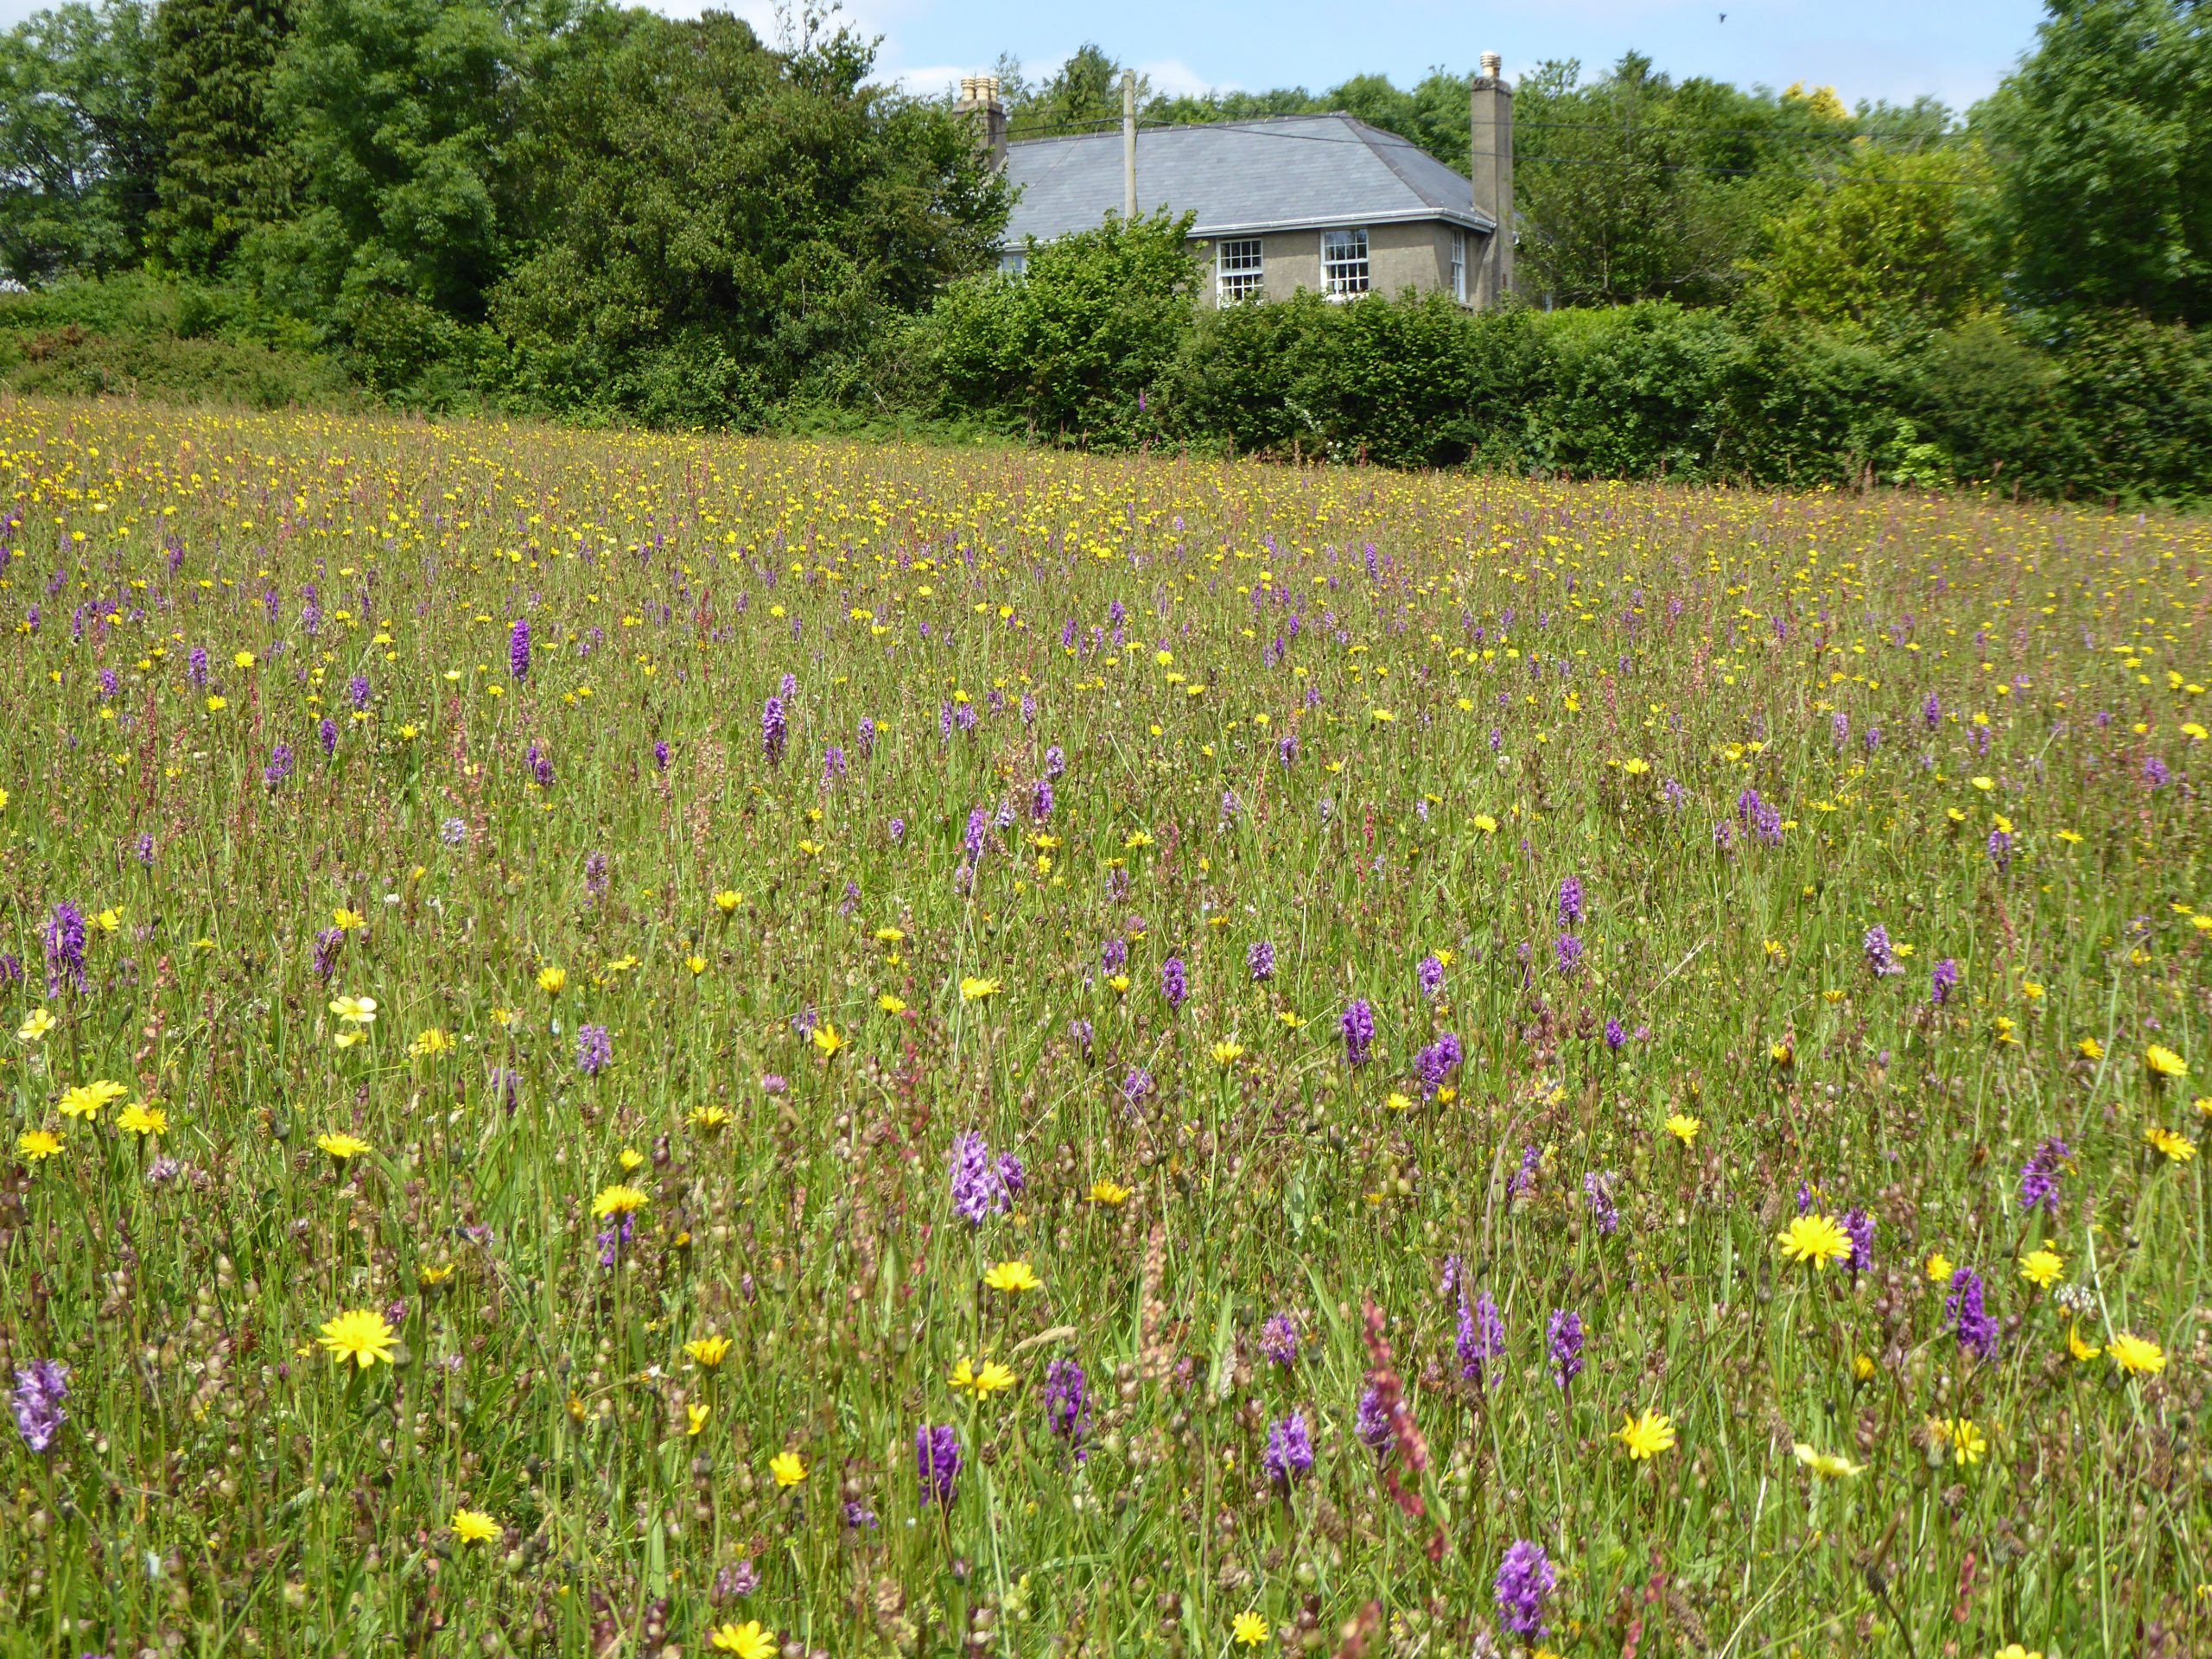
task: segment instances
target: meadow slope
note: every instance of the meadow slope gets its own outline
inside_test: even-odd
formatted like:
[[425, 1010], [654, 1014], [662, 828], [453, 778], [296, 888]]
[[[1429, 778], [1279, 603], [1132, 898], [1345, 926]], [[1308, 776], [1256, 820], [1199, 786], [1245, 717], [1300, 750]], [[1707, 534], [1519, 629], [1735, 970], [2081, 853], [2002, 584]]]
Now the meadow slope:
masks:
[[0, 740], [0, 1367], [17, 1424], [0, 1453], [0, 1653], [1448, 1654], [2182, 1653], [2212, 1639], [2203, 1122], [2212, 1025], [2205, 749], [2209, 523], [1898, 494], [1797, 496], [18, 401], [0, 405], [7, 732]]

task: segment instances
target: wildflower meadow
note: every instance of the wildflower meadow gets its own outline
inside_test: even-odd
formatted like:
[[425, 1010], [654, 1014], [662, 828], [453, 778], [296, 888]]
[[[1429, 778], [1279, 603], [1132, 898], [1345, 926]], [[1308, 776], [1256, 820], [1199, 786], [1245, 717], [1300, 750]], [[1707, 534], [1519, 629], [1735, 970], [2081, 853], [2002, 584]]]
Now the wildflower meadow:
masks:
[[1, 405], [0, 1052], [0, 1375], [14, 1411], [0, 1465], [0, 1653], [899, 1656], [2183, 1654], [2212, 1642], [2204, 1123], [2212, 1060], [2212, 883], [2205, 811], [2209, 522], [1913, 493], [1764, 493], [1010, 452], [794, 443], [22, 401]]

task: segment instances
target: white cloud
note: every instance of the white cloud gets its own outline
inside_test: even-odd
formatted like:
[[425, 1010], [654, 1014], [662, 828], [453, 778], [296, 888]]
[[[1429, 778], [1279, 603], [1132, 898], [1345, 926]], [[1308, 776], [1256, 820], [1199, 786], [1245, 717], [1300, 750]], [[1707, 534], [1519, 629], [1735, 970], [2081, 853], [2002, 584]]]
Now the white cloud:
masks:
[[1180, 60], [1172, 59], [1142, 62], [1136, 66], [1140, 75], [1147, 79], [1154, 92], [1172, 97], [1192, 96], [1216, 90], [1236, 90], [1236, 82], [1211, 79], [1202, 76]]

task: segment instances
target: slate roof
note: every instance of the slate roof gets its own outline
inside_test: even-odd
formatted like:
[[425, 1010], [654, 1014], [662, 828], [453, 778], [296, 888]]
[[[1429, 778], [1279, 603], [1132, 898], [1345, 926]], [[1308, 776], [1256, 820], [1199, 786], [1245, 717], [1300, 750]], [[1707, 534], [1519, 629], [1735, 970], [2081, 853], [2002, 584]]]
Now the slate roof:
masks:
[[[1484, 232], [1495, 230], [1494, 221], [1471, 207], [1471, 182], [1408, 140], [1341, 113], [1140, 130], [1135, 141], [1139, 209], [1194, 213], [1193, 237], [1439, 219]], [[1096, 133], [1020, 141], [1009, 146], [1006, 175], [1020, 190], [1005, 235], [1005, 245], [1019, 248], [1028, 236], [1042, 242], [1096, 226], [1123, 206], [1122, 136], [1118, 127]]]

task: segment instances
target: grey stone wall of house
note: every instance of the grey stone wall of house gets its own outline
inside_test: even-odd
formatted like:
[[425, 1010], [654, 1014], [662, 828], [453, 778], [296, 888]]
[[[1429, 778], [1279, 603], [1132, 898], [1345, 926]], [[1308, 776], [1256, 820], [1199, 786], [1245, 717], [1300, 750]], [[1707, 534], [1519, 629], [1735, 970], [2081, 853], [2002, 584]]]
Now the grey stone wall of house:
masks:
[[[1369, 226], [1370, 292], [1393, 296], [1408, 289], [1422, 293], [1452, 291], [1452, 253], [1454, 226], [1436, 220]], [[1263, 296], [1281, 299], [1299, 289], [1320, 289], [1323, 228], [1267, 233], [1262, 238]], [[1192, 246], [1201, 264], [1205, 296], [1210, 302], [1218, 300], [1216, 249], [1211, 240], [1194, 240]], [[1470, 302], [1474, 299], [1472, 285], [1487, 238], [1477, 232], [1465, 232]]]

